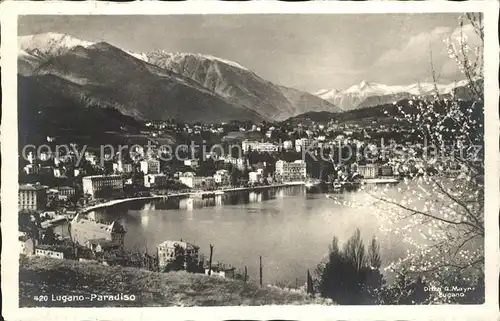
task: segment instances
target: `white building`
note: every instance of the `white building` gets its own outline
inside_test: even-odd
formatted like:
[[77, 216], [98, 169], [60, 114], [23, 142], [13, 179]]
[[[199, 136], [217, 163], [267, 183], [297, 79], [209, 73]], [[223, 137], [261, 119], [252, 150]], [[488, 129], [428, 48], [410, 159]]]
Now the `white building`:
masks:
[[191, 167], [191, 168], [195, 169], [199, 167], [199, 160], [197, 159], [186, 159], [188, 160], [184, 160], [184, 165], [187, 166]]
[[367, 165], [359, 165], [357, 169], [358, 173], [364, 177], [365, 178], [376, 178], [378, 175], [378, 166], [377, 166], [373, 164], [369, 164]]
[[31, 175], [37, 174], [38, 172], [38, 166], [35, 164], [29, 164], [25, 166], [24, 165], [24, 170], [26, 174]]
[[253, 172], [249, 172], [249, 183], [259, 183], [261, 181], [262, 177], [262, 173], [257, 171], [251, 171]]
[[276, 161], [276, 171], [275, 169], [276, 174], [280, 176], [283, 181], [301, 181], [305, 179], [307, 175], [306, 167], [306, 163], [302, 160], [297, 160], [293, 162], [286, 162], [282, 160]]
[[95, 154], [87, 152], [85, 152], [85, 160], [89, 162], [92, 165], [97, 165], [98, 161], [99, 161], [97, 156]]
[[106, 189], [115, 190], [119, 190], [123, 189], [124, 184], [121, 175], [95, 175], [93, 176], [86, 176], [82, 178], [83, 192], [92, 196], [95, 197], [98, 192]]

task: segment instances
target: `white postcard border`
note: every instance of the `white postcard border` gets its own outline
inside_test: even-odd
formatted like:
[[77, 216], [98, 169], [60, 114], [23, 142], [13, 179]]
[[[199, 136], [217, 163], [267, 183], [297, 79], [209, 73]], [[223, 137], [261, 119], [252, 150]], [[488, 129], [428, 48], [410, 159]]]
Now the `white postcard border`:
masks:
[[[499, 7], [497, 1], [439, 2], [372, 2], [336, 2], [322, 1], [287, 3], [277, 1], [233, 2], [206, 1], [109, 3], [103, 2], [26, 2], [8, 1], [1, 4], [0, 9], [2, 39], [1, 48], [2, 85], [3, 92], [1, 133], [2, 167], [1, 201], [3, 210], [2, 233], [3, 237], [2, 260], [2, 275], [3, 313], [7, 320], [51, 319], [58, 320], [125, 320], [153, 319], [162, 318], [172, 320], [271, 319], [363, 319], [391, 319], [426, 318], [466, 320], [490, 319], [498, 313], [499, 239], [499, 162], [498, 143], [499, 131], [498, 108], [498, 39], [497, 28]], [[18, 280], [19, 274], [18, 249], [16, 245], [17, 231], [17, 172], [17, 119], [17, 16], [31, 14], [95, 15], [100, 14], [112, 15], [183, 14], [210, 14], [319, 13], [323, 14], [346, 13], [411, 13], [451, 12], [483, 12], [485, 29], [485, 144], [486, 152], [485, 224], [486, 228], [485, 249], [486, 301], [484, 305], [397, 306], [263, 306], [259, 307], [131, 308], [18, 308]]]

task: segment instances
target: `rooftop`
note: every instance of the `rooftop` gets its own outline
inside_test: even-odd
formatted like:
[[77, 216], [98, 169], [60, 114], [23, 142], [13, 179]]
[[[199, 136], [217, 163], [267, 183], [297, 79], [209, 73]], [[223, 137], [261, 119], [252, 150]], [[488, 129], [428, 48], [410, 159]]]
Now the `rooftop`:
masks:
[[181, 241], [171, 240], [167, 240], [163, 242], [159, 244], [158, 243], [158, 247], [174, 247], [177, 245], [183, 248], [199, 249], [199, 247], [193, 244], [187, 242]]
[[38, 184], [24, 184], [19, 186], [19, 191], [29, 191], [46, 190], [47, 188], [47, 186], [45, 186]]

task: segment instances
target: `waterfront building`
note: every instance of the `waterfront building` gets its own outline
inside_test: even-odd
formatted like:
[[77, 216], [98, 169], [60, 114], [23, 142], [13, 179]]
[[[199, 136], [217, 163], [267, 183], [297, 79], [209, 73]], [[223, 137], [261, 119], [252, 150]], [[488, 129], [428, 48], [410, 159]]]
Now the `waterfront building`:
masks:
[[251, 171], [253, 172], [249, 172], [249, 183], [251, 184], [255, 183], [259, 183], [261, 181], [262, 177], [262, 172], [256, 171]]
[[199, 247], [188, 242], [180, 241], [166, 240], [158, 245], [157, 247], [158, 263], [160, 270], [166, 266], [175, 259], [176, 250], [178, 247], [182, 248], [186, 256], [191, 258], [198, 259], [199, 255]]
[[287, 162], [282, 160], [276, 161], [276, 171], [275, 169], [276, 174], [280, 176], [283, 181], [301, 181], [305, 179], [307, 175], [306, 164], [303, 160], [297, 160], [293, 162]]
[[119, 175], [96, 175], [92, 176], [86, 176], [82, 178], [83, 192], [92, 196], [92, 197], [96, 197], [96, 193], [98, 193], [103, 190], [109, 189], [110, 190], [122, 190], [124, 185], [123, 178]]
[[18, 204], [19, 210], [31, 210], [35, 211], [44, 210], [47, 204], [47, 187], [41, 185], [39, 183], [35, 184], [25, 184], [19, 186], [18, 197]]
[[168, 181], [168, 177], [164, 174], [146, 174], [144, 177], [144, 186], [150, 188], [152, 187], [161, 188], [166, 186]]
[[359, 165], [357, 169], [358, 173], [365, 178], [376, 178], [378, 175], [378, 166], [374, 164], [368, 164], [366, 165]]
[[144, 160], [140, 162], [140, 170], [145, 174], [159, 174], [160, 172], [160, 161], [156, 159], [152, 158], [146, 160]]
[[107, 224], [81, 217], [78, 214], [71, 222], [70, 228], [72, 241], [81, 245], [85, 246], [89, 240], [101, 239], [111, 241], [122, 246], [124, 242], [124, 236], [126, 232], [122, 225], [116, 221]]
[[230, 175], [228, 171], [229, 170], [222, 169], [221, 170], [217, 170], [214, 176], [215, 183], [223, 185], [228, 185], [230, 182]]

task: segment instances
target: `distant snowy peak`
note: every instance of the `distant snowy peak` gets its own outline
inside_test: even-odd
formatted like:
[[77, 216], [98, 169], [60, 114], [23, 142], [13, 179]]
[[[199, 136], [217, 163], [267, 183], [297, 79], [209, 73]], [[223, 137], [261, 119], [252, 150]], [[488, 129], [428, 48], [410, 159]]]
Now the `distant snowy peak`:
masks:
[[313, 94], [316, 94], [314, 95], [318, 96], [323, 99], [330, 99], [334, 97], [338, 94], [340, 93], [340, 91], [336, 89], [322, 89]]
[[[81, 46], [86, 48], [96, 44], [93, 42], [83, 40], [67, 34], [51, 32], [20, 36], [18, 38], [18, 55], [23, 56], [59, 55], [63, 54], [75, 47]], [[209, 55], [194, 53], [171, 53], [161, 50], [144, 53], [140, 53], [123, 50], [128, 54], [143, 61], [153, 63], [159, 60], [165, 60], [178, 61], [187, 57], [203, 60], [217, 61], [233, 67], [248, 71], [248, 69], [236, 62]]]
[[352, 86], [345, 90], [344, 93], [351, 93], [371, 95], [383, 95], [390, 94], [394, 93], [394, 92], [396, 88], [389, 86], [381, 84], [369, 82], [363, 80], [360, 84]]
[[402, 97], [421, 96], [430, 96], [435, 94], [436, 90], [441, 95], [451, 94], [457, 88], [467, 86], [467, 80], [462, 80], [457, 82], [453, 82], [449, 84], [436, 84], [428, 82], [418, 82], [410, 85], [392, 86], [383, 84], [365, 81], [341, 91], [334, 89], [324, 89], [315, 93], [315, 95], [336, 105], [345, 110], [355, 109], [359, 106], [366, 107], [374, 103], [379, 104], [392, 99], [401, 99]]
[[461, 81], [455, 82], [448, 84], [419, 83], [409, 84], [411, 85], [396, 86], [392, 86], [364, 81], [363, 80], [360, 84], [354, 85], [342, 91], [335, 89], [322, 89], [315, 93], [318, 97], [329, 100], [338, 96], [353, 95], [357, 95], [365, 97], [370, 96], [377, 96], [404, 93], [408, 93], [414, 95], [425, 95], [434, 93], [436, 88], [440, 94], [450, 93], [454, 88], [466, 85], [467, 81], [463, 80]]
[[88, 47], [95, 43], [83, 40], [82, 40], [67, 34], [50, 32], [46, 33], [43, 33], [18, 37], [18, 50], [20, 55], [27, 54], [32, 54], [36, 55], [41, 54], [62, 54], [77, 46]]

